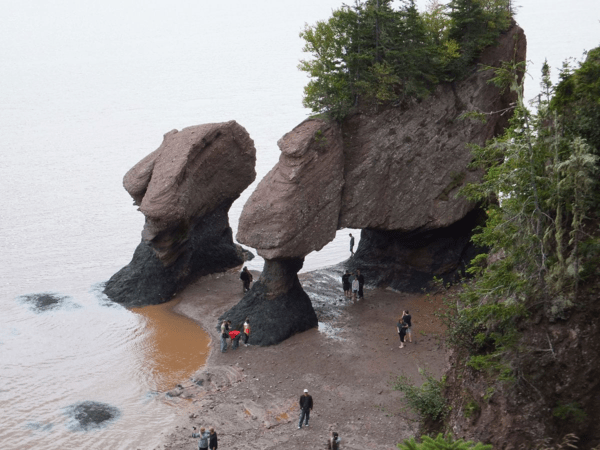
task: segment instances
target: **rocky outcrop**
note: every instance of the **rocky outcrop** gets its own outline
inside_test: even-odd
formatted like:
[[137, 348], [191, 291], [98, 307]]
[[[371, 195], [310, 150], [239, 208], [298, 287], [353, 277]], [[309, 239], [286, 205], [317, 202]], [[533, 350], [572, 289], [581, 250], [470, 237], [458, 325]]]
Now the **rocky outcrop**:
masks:
[[[468, 241], [478, 216], [475, 204], [455, 195], [463, 184], [479, 181], [483, 172], [469, 168], [472, 156], [467, 143], [482, 144], [502, 132], [508, 123], [515, 98], [514, 93], [502, 92], [490, 82], [494, 73], [476, 71], [460, 82], [440, 85], [430, 96], [407, 109], [390, 107], [378, 113], [356, 113], [340, 124], [310, 118], [284, 136], [278, 143], [282, 152], [279, 162], [258, 186], [245, 206], [240, 219], [237, 241], [254, 248], [267, 260], [303, 258], [331, 241], [339, 228], [363, 228], [361, 243], [355, 257], [349, 261], [348, 267], [361, 267], [367, 280], [400, 288], [419, 288], [435, 275], [447, 278], [456, 275], [474, 250]], [[498, 45], [485, 50], [480, 59], [481, 64], [493, 66], [509, 60], [524, 61], [526, 44], [523, 32], [516, 24], [499, 39]], [[462, 114], [469, 111], [486, 113], [486, 121], [462, 119]], [[247, 296], [255, 296], [263, 283], [259, 282]]]
[[[432, 96], [406, 110], [393, 108], [376, 115], [356, 114], [343, 124], [345, 159], [345, 183], [338, 227], [363, 228], [358, 250], [348, 263], [349, 268], [361, 268], [365, 277], [376, 284], [407, 290], [419, 290], [436, 275], [450, 282], [457, 277], [477, 251], [469, 241], [479, 213], [472, 212], [477, 205], [456, 194], [462, 185], [479, 181], [484, 172], [469, 168], [472, 157], [468, 144], [482, 145], [502, 132], [508, 124], [516, 94], [511, 92], [502, 93], [491, 83], [492, 71], [474, 73], [462, 82], [440, 85]], [[497, 46], [488, 48], [481, 56], [480, 63], [487, 66], [498, 66], [500, 61], [515, 59], [525, 61], [526, 41], [522, 29], [515, 26], [500, 39]], [[471, 111], [486, 113], [486, 121], [462, 119], [462, 114]]]
[[369, 284], [379, 286], [388, 286], [393, 289], [405, 292], [420, 292], [435, 277], [442, 279], [446, 284], [455, 282], [466, 275], [466, 268], [471, 259], [483, 250], [474, 246], [471, 240], [472, 231], [476, 225], [482, 224], [485, 218], [480, 209], [474, 209], [463, 218], [448, 226], [425, 231], [419, 230], [408, 232], [392, 230], [384, 231], [369, 229], [362, 230], [358, 249], [352, 258], [344, 266], [352, 272], [359, 268], [367, 277]]
[[279, 161], [276, 165], [261, 181], [245, 205], [240, 218], [237, 240], [253, 248], [266, 259], [303, 257], [313, 251], [318, 251], [335, 237], [341, 202], [341, 195], [344, 184], [344, 160], [341, 131], [337, 125], [316, 119], [307, 119], [278, 141], [281, 154]]
[[160, 147], [137, 164], [124, 176], [124, 186], [146, 218], [141, 241], [130, 264], [111, 277], [105, 288], [106, 295], [113, 300], [128, 306], [138, 306], [161, 303], [168, 300], [191, 281], [199, 276], [226, 270], [244, 263], [244, 251], [234, 243], [227, 213], [232, 203], [255, 178], [256, 147], [245, 129], [234, 121], [225, 123], [201, 125], [167, 133]]
[[256, 345], [271, 345], [279, 343], [295, 334], [318, 326], [318, 320], [310, 299], [302, 288], [297, 275], [303, 264], [303, 258], [290, 258], [266, 260], [260, 278], [240, 302], [220, 317], [219, 321], [226, 319], [231, 321], [234, 328], [241, 330], [245, 317], [252, 317], [256, 319], [251, 322], [251, 344]]

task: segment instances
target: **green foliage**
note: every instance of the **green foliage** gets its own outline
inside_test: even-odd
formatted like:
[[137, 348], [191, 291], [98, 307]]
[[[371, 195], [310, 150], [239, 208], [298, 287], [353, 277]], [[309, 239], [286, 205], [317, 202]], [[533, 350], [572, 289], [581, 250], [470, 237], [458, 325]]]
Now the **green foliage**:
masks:
[[562, 420], [571, 421], [576, 423], [580, 423], [584, 422], [587, 418], [587, 414], [583, 411], [578, 403], [569, 403], [567, 404], [560, 404], [552, 410], [552, 415]]
[[[448, 344], [467, 351], [467, 366], [486, 373], [495, 380], [512, 381], [515, 373], [511, 356], [516, 353], [519, 340], [518, 323], [527, 317], [529, 306], [535, 302], [543, 302], [549, 320], [564, 319], [577, 300], [578, 287], [581, 280], [596, 273], [600, 255], [599, 230], [589, 232], [593, 219], [597, 221], [598, 156], [594, 147], [568, 124], [570, 119], [557, 111], [570, 111], [579, 106], [581, 99], [600, 104], [600, 90], [596, 91], [595, 69], [586, 66], [582, 76], [578, 70], [564, 75], [560, 102], [555, 101], [549, 66], [545, 64], [542, 71], [542, 90], [535, 113], [526, 108], [521, 84], [523, 65], [504, 62], [501, 67], [495, 69], [492, 81], [502, 89], [512, 89], [518, 96], [510, 126], [503, 135], [482, 146], [471, 146], [474, 157], [472, 167], [486, 171], [480, 184], [468, 184], [460, 190], [469, 200], [485, 205], [487, 216], [485, 226], [479, 227], [472, 241], [480, 247], [489, 249], [489, 254], [476, 257], [468, 271], [478, 278], [449, 300], [443, 317], [448, 326]], [[589, 53], [587, 62], [594, 64], [599, 53], [595, 50]], [[590, 86], [590, 91], [579, 92], [576, 87], [585, 83]]]
[[511, 14], [508, 2], [501, 0], [452, 0], [448, 3], [449, 15], [451, 20], [448, 32], [448, 37], [459, 44], [460, 56], [454, 59], [449, 66], [449, 72], [456, 77], [463, 76], [484, 47], [494, 44], [499, 34], [510, 26]]
[[562, 116], [565, 129], [565, 133], [575, 136], [580, 136], [593, 148], [596, 155], [600, 154], [600, 107], [600, 47], [588, 52], [585, 62], [579, 64], [579, 68], [574, 71], [568, 64], [564, 65], [560, 75], [561, 82], [556, 86], [556, 92], [550, 104], [550, 108]]
[[401, 376], [397, 377], [393, 385], [393, 389], [403, 392], [405, 396], [404, 398], [410, 408], [422, 418], [428, 418], [435, 421], [443, 419], [447, 413], [448, 407], [442, 393], [444, 387], [445, 379], [438, 380], [425, 370], [419, 368], [419, 373], [425, 377], [425, 381], [421, 387], [414, 386], [412, 379], [406, 376]]
[[[456, 5], [448, 14], [448, 8], [435, 0], [431, 1], [426, 12], [419, 13], [413, 0], [403, 0], [396, 10], [392, 5], [392, 0], [355, 0], [354, 6], [345, 5], [334, 11], [328, 20], [305, 26], [300, 35], [305, 41], [304, 51], [313, 57], [300, 62], [299, 69], [307, 73], [310, 79], [304, 91], [303, 104], [316, 113], [326, 113], [334, 119], [341, 120], [355, 107], [377, 107], [382, 104], [397, 104], [408, 100], [426, 97], [440, 81], [451, 80], [464, 73], [464, 66], [469, 65], [484, 47], [494, 42], [501, 31], [509, 26], [506, 4], [510, 0], [476, 0], [477, 8], [465, 8], [462, 1], [455, 0]], [[465, 25], [467, 21], [479, 24], [478, 20], [486, 20], [479, 25]]]
[[477, 414], [481, 409], [478, 403], [473, 400], [470, 400], [465, 406], [463, 410], [463, 414], [466, 418], [470, 418]]
[[417, 443], [414, 438], [408, 439], [396, 446], [402, 450], [492, 450], [493, 446], [480, 443], [475, 443], [471, 441], [454, 440], [452, 436], [444, 437], [441, 433], [434, 439], [429, 436], [421, 436], [421, 443]]

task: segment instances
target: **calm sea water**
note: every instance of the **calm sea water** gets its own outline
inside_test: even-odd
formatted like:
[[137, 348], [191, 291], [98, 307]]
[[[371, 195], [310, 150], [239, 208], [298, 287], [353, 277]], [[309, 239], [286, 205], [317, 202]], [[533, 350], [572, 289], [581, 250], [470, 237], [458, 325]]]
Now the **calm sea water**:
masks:
[[[207, 343], [202, 332], [164, 310], [131, 311], [105, 302], [97, 286], [130, 261], [144, 222], [121, 185], [124, 172], [161, 143], [164, 132], [202, 123], [236, 120], [248, 130], [258, 150], [258, 182], [280, 157], [276, 141], [309, 114], [301, 105], [302, 88], [308, 79], [295, 68], [303, 56], [298, 35], [304, 23], [326, 18], [340, 0], [178, 1], [151, 0], [141, 3], [130, 0], [94, 2], [69, 0], [2, 2], [0, 28], [0, 302], [0, 438], [3, 448], [149, 448], [159, 437], [156, 429], [168, 427], [180, 409], [160, 393], [201, 366]], [[517, 19], [527, 33], [532, 76], [527, 82], [527, 96], [535, 96], [544, 57], [556, 68], [569, 56], [581, 57], [582, 51], [600, 45], [600, 4], [595, 0], [522, 0]], [[99, 401], [119, 408], [120, 416], [101, 430], [74, 431], [68, 416], [68, 407], [83, 401]], [[332, 264], [348, 258], [348, 230], [341, 230], [333, 243], [306, 258], [305, 271]], [[22, 297], [46, 292], [67, 298], [61, 306], [42, 312], [34, 310]], [[229, 217], [235, 233], [241, 208], [256, 185], [252, 185], [233, 206]], [[177, 357], [186, 363], [156, 362], [174, 347], [187, 347], [187, 353]], [[258, 257], [249, 267], [260, 270], [263, 263]], [[175, 328], [183, 330], [178, 336], [166, 331]], [[198, 340], [200, 347], [182, 344]]]

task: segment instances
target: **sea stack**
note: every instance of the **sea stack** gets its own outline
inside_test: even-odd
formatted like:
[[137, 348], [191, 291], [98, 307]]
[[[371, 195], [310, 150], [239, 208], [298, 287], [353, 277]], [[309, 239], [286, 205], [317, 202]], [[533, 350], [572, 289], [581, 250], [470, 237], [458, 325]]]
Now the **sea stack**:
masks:
[[[475, 253], [470, 237], [482, 214], [477, 205], [456, 194], [462, 185], [480, 181], [483, 171], [470, 168], [472, 157], [468, 143], [481, 145], [504, 131], [511, 116], [516, 95], [492, 85], [493, 71], [478, 71], [474, 65], [473, 72], [463, 80], [439, 85], [427, 98], [399, 107], [388, 106], [378, 111], [356, 111], [340, 123], [318, 119], [307, 119], [278, 141], [281, 152], [280, 161], [259, 184], [245, 205], [240, 219], [237, 240], [255, 249], [266, 260], [263, 275], [238, 304], [222, 316], [237, 324], [250, 312], [261, 320], [253, 325], [253, 343], [269, 346], [296, 332], [317, 326], [316, 316], [296, 276], [307, 254], [321, 249], [334, 238], [336, 230], [343, 228], [362, 228], [361, 240], [355, 256], [345, 263], [346, 269], [360, 269], [369, 284], [418, 291], [435, 276], [447, 279], [455, 277]], [[500, 36], [497, 45], [488, 47], [479, 58], [479, 64], [496, 67], [506, 60], [525, 61], [526, 41], [522, 28], [515, 26]], [[485, 113], [486, 121], [465, 119], [463, 114], [472, 111]]]
[[223, 271], [242, 264], [247, 254], [239, 245], [234, 244], [228, 217], [229, 207], [255, 179], [256, 150], [248, 132], [234, 120], [225, 123], [207, 124], [189, 127], [180, 131], [174, 130], [166, 134], [160, 147], [140, 161], [125, 175], [123, 185], [146, 218], [141, 242], [135, 251], [131, 262], [109, 279], [104, 292], [110, 299], [127, 306], [139, 306], [162, 303], [170, 299], [194, 279], [207, 274]]

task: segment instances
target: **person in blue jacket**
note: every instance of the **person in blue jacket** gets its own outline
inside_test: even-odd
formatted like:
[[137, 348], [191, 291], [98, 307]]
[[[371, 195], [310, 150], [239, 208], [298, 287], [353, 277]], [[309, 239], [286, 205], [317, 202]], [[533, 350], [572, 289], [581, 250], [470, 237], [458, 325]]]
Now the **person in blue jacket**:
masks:
[[194, 438], [200, 438], [198, 442], [198, 450], [208, 450], [210, 434], [207, 430], [206, 432], [205, 426], [200, 428], [200, 433], [193, 433], [192, 436]]

